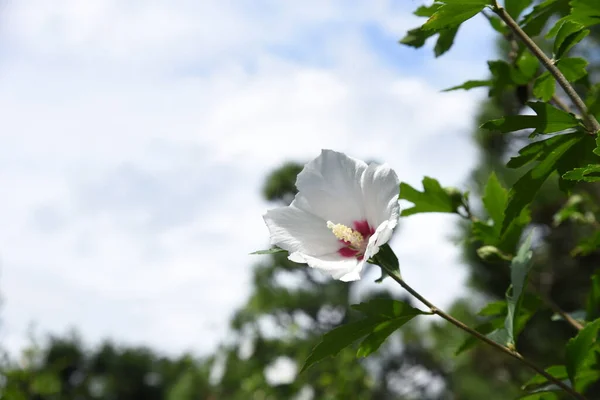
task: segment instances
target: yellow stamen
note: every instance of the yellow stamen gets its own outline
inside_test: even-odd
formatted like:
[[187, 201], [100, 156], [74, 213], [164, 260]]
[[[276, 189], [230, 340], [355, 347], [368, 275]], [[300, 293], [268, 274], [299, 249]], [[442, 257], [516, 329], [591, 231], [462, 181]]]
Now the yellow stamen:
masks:
[[361, 246], [364, 239], [362, 235], [358, 232], [342, 224], [335, 224], [330, 221], [327, 222], [327, 227], [332, 230], [333, 234], [339, 239], [349, 243], [353, 248], [359, 249]]

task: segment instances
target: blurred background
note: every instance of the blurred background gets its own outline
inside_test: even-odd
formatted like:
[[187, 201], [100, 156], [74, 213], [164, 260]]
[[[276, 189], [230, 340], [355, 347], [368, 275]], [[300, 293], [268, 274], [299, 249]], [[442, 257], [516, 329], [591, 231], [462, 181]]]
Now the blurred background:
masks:
[[[515, 397], [528, 372], [485, 347], [453, 357], [464, 336], [442, 322], [413, 321], [370, 359], [359, 359], [349, 350], [297, 376], [297, 370], [322, 333], [354, 317], [347, 306], [374, 296], [405, 296], [394, 282], [373, 283], [380, 273], [369, 269], [359, 283], [345, 284], [286, 260], [284, 256], [248, 256], [250, 252], [270, 246], [262, 215], [268, 209], [287, 204], [295, 193], [294, 180], [302, 165], [328, 147], [368, 161], [388, 162], [403, 181], [418, 187], [424, 175], [477, 194], [492, 169], [508, 184], [516, 178], [502, 167], [518, 138], [477, 131], [479, 120], [522, 109], [515, 92], [507, 91], [487, 101], [487, 90], [440, 92], [469, 79], [487, 79], [487, 59], [506, 58], [506, 46], [496, 41], [488, 22], [479, 15], [461, 26], [453, 50], [436, 60], [431, 42], [419, 50], [397, 44], [406, 31], [423, 23], [411, 14], [421, 1], [265, 1], [1, 0], [0, 5], [0, 179], [4, 194], [0, 199], [0, 331], [2, 399], [481, 399], [506, 399]], [[399, 257], [404, 278], [432, 302], [475, 324], [475, 312], [484, 301], [503, 297], [509, 281], [506, 270], [479, 262], [456, 217], [434, 214], [403, 218], [391, 244]], [[548, 327], [550, 310], [525, 329], [524, 353], [549, 366], [563, 355], [547, 350], [574, 333], [559, 320]], [[545, 238], [564, 247], [548, 246], [544, 267], [553, 271], [549, 289], [568, 311], [580, 308], [581, 297], [552, 284], [577, 275], [562, 268], [574, 226], [568, 225]], [[534, 214], [534, 223], [551, 226], [552, 216], [566, 200], [550, 185]], [[593, 254], [584, 260], [579, 282], [583, 291], [588, 267]], [[583, 51], [597, 50], [596, 34]]]

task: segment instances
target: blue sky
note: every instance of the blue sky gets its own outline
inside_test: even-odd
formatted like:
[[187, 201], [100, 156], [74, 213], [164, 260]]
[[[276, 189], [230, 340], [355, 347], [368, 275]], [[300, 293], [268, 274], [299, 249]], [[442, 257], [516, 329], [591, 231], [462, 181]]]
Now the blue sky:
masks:
[[[477, 102], [486, 93], [440, 93], [440, 89], [486, 74], [486, 61], [493, 51], [492, 36], [484, 18], [476, 18], [461, 27], [456, 48], [449, 54], [434, 60], [431, 43], [420, 51], [398, 46], [397, 39], [420, 22], [409, 13], [420, 3], [382, 0], [368, 2], [324, 1], [132, 1], [26, 0], [4, 4], [0, 11], [0, 179], [6, 194], [0, 201], [0, 242], [1, 342], [13, 352], [27, 344], [28, 324], [35, 322], [38, 333], [63, 333], [75, 326], [90, 345], [107, 336], [131, 344], [148, 344], [171, 354], [191, 349], [199, 354], [210, 352], [225, 335], [229, 316], [248, 296], [252, 259], [247, 253], [268, 246], [268, 234], [261, 215], [271, 206], [260, 199], [259, 190], [266, 174], [286, 160], [307, 160], [318, 155], [322, 148], [331, 148], [359, 158], [384, 160], [395, 168], [401, 180], [417, 186], [424, 175], [438, 178], [445, 185], [463, 186], [477, 156], [469, 138]], [[460, 291], [465, 277], [456, 249], [448, 240], [456, 221], [452, 216], [426, 215], [404, 219], [392, 245], [399, 254], [405, 278], [436, 302], [447, 305]]]

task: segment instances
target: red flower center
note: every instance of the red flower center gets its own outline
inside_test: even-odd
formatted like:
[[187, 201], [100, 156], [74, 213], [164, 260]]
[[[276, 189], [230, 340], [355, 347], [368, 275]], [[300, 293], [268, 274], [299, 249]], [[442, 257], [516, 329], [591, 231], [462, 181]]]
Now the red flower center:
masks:
[[361, 221], [354, 221], [353, 226], [354, 230], [362, 235], [363, 239], [361, 247], [357, 249], [348, 242], [344, 240], [340, 240], [340, 243], [344, 246], [337, 251], [342, 256], [348, 258], [355, 258], [361, 261], [364, 257], [364, 253], [368, 244], [369, 238], [375, 233], [375, 229], [371, 227], [365, 219]]

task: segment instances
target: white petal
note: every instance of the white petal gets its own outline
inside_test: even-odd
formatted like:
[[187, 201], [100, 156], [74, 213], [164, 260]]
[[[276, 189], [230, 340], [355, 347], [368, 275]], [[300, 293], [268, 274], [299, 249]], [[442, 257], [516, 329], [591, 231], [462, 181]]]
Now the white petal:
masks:
[[269, 229], [271, 238], [271, 244], [278, 246], [291, 253], [298, 252], [314, 256], [318, 256], [331, 253], [337, 251], [340, 247], [338, 240], [326, 226], [326, 221], [314, 215], [293, 206], [289, 206], [268, 211], [263, 217]]
[[381, 233], [381, 238], [378, 244], [380, 245], [386, 243], [389, 239], [391, 235], [391, 231], [397, 224], [400, 210], [398, 198], [399, 192], [399, 180], [395, 172], [386, 164], [381, 165], [371, 164], [364, 172], [361, 183], [364, 198], [366, 218], [370, 225], [379, 229], [380, 225], [387, 221], [386, 231]]
[[365, 208], [363, 202], [363, 190], [361, 184], [361, 179], [367, 167], [365, 163], [341, 153], [323, 149], [319, 157], [308, 163], [298, 176], [296, 184], [299, 192], [292, 205], [305, 210], [326, 220], [351, 226], [354, 221], [365, 219]]
[[346, 282], [358, 280], [360, 279], [360, 273], [362, 270], [364, 265], [364, 261], [360, 261], [355, 258], [348, 258], [340, 256], [337, 252], [317, 257], [308, 256], [299, 252], [290, 254], [288, 258], [295, 262], [305, 262], [311, 267], [322, 270], [330, 274], [334, 278]]
[[367, 260], [372, 257], [378, 253], [381, 246], [389, 241], [393, 232], [393, 228], [396, 226], [397, 222], [384, 221], [377, 228], [375, 232], [370, 238], [365, 251], [364, 258]]

